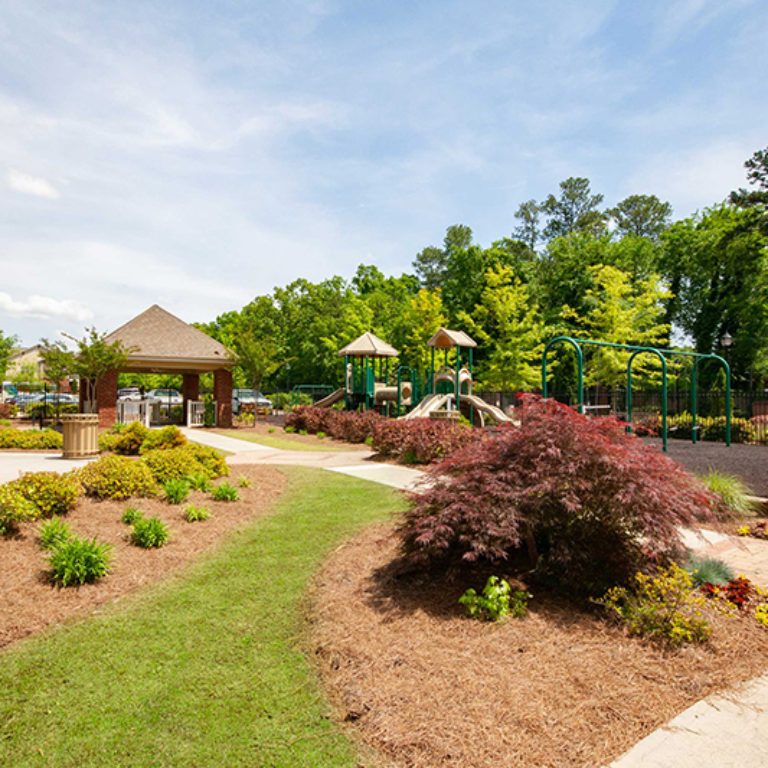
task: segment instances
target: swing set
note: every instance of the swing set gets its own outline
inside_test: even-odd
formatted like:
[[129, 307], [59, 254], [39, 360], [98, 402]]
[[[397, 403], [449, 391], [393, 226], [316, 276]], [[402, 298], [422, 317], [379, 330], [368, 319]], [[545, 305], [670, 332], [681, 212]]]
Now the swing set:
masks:
[[542, 360], [542, 396], [547, 398], [547, 356], [551, 347], [559, 343], [564, 343], [573, 347], [576, 351], [578, 376], [578, 412], [584, 413], [584, 384], [583, 380], [584, 358], [582, 345], [619, 349], [631, 352], [627, 365], [626, 380], [626, 388], [627, 422], [632, 423], [632, 365], [637, 357], [644, 354], [655, 355], [661, 363], [662, 381], [662, 430], [663, 448], [666, 453], [668, 444], [667, 363], [667, 356], [694, 358], [691, 374], [691, 405], [692, 423], [691, 442], [697, 444], [697, 373], [699, 364], [704, 360], [715, 360], [722, 365], [725, 373], [726, 426], [725, 441], [728, 447], [731, 443], [731, 368], [725, 359], [715, 354], [705, 354], [649, 347], [636, 346], [573, 338], [569, 336], [557, 336], [549, 341], [545, 347]]

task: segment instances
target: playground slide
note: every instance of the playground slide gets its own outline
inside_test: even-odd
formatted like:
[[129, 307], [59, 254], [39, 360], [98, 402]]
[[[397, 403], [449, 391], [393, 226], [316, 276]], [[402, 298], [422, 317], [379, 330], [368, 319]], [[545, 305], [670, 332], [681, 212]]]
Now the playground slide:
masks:
[[433, 411], [438, 410], [445, 405], [447, 401], [454, 396], [450, 394], [432, 394], [427, 396], [411, 411], [402, 417], [403, 419], [426, 418]]
[[345, 398], [345, 388], [341, 387], [313, 404], [317, 407], [329, 407]]
[[477, 410], [482, 413], [488, 415], [498, 423], [508, 422], [513, 420], [500, 409], [486, 402], [479, 397], [472, 395], [462, 395], [461, 400], [470, 404]]

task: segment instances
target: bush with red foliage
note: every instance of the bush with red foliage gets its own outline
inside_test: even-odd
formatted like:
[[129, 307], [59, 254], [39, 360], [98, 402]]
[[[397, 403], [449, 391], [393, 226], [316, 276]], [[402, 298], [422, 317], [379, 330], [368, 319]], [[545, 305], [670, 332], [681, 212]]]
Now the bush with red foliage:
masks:
[[497, 561], [506, 559], [514, 549], [526, 545], [537, 573], [569, 592], [595, 595], [616, 584], [627, 583], [636, 571], [675, 555], [679, 545], [678, 526], [691, 524], [700, 519], [714, 520], [714, 497], [695, 477], [656, 448], [626, 432], [625, 424], [611, 417], [589, 418], [553, 401], [530, 395], [521, 400], [521, 426], [502, 425], [478, 444], [459, 451], [430, 470], [432, 485], [412, 495], [412, 505], [398, 531], [407, 558], [426, 567], [447, 567], [458, 562]]
[[758, 595], [754, 585], [749, 579], [743, 576], [739, 576], [732, 579], [725, 585], [715, 585], [707, 582], [701, 585], [700, 590], [706, 597], [713, 598], [717, 597], [725, 600], [731, 603], [739, 609], [745, 608], [752, 599]]
[[335, 438], [355, 443], [361, 443], [373, 435], [375, 425], [385, 419], [375, 411], [357, 412], [346, 412], [331, 408], [322, 408], [311, 406], [299, 406], [286, 415], [285, 426], [290, 427], [313, 434], [321, 431]]
[[463, 425], [453, 422], [420, 418], [409, 420], [384, 420], [375, 425], [372, 447], [383, 455], [393, 457], [406, 463], [428, 463], [452, 454], [459, 449], [483, 439], [485, 432], [467, 425]]

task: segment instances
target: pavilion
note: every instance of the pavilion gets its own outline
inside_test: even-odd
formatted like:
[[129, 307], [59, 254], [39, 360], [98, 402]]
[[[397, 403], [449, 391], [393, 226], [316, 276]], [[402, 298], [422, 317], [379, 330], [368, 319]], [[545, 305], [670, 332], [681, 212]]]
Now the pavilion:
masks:
[[[212, 372], [214, 376], [213, 400], [217, 403], [216, 422], [218, 426], [229, 427], [232, 422], [232, 368], [235, 364], [235, 355], [224, 345], [155, 304], [104, 338], [107, 343], [119, 342], [129, 351], [125, 365], [119, 370], [110, 371], [98, 382], [96, 398], [100, 427], [109, 427], [117, 420], [118, 374], [122, 372], [160, 374], [181, 374], [183, 378], [182, 394], [184, 401], [184, 413], [187, 413], [187, 402], [199, 400], [199, 374]], [[85, 388], [80, 386], [81, 410], [84, 411], [83, 394]]]

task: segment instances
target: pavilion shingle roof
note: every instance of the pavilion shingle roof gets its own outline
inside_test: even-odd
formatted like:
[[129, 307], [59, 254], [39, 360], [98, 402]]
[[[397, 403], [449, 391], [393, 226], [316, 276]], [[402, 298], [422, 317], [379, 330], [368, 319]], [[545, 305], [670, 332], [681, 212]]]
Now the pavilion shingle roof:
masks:
[[367, 357], [396, 357], [399, 353], [396, 349], [370, 332], [366, 332], [337, 352], [339, 356]]
[[128, 356], [128, 363], [130, 367], [140, 364], [171, 362], [178, 365], [186, 361], [197, 366], [211, 365], [211, 369], [226, 367], [234, 364], [234, 354], [219, 342], [158, 306], [154, 305], [105, 337], [107, 342], [119, 341], [127, 348], [135, 348]]

